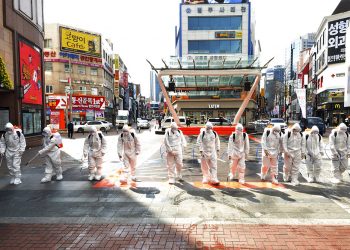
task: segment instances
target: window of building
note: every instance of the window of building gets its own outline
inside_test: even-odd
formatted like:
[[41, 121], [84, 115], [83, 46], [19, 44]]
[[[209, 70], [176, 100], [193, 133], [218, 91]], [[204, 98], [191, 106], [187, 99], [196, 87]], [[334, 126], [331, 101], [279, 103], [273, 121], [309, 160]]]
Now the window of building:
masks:
[[190, 40], [188, 44], [189, 51], [187, 52], [190, 54], [233, 54], [242, 53], [242, 41], [240, 40]]
[[79, 88], [79, 92], [82, 94], [86, 94], [86, 92], [87, 88], [84, 86], [80, 86]]
[[24, 14], [31, 19], [33, 18], [33, 1], [31, 0], [19, 0], [19, 10]]
[[78, 65], [78, 73], [81, 74], [85, 75], [86, 73], [86, 67], [82, 65]]
[[44, 48], [50, 48], [51, 50], [52, 46], [52, 39], [45, 39], [44, 42]]
[[36, 20], [38, 25], [42, 28], [44, 27], [43, 22], [43, 3], [42, 1], [44, 0], [36, 0], [36, 14], [37, 20]]
[[67, 73], [71, 72], [69, 71], [73, 72], [73, 69], [70, 70], [70, 66], [69, 63], [65, 63], [64, 66], [64, 71]]
[[41, 118], [41, 110], [38, 110], [33, 109], [29, 110], [23, 110], [22, 113], [23, 122], [22, 120], [23, 128], [23, 134], [26, 135], [33, 134], [37, 134], [41, 133], [42, 129]]
[[90, 71], [91, 75], [96, 76], [98, 75], [98, 68], [94, 68], [92, 67]]
[[242, 30], [242, 16], [226, 16], [222, 17], [189, 17], [188, 20], [188, 30]]
[[51, 93], [49, 94], [53, 93], [53, 86], [51, 85], [46, 85], [45, 87], [46, 93], [45, 91], [46, 95], [48, 93]]
[[45, 71], [49, 72], [52, 72], [53, 70], [53, 66], [52, 62], [46, 62], [44, 63]]
[[98, 89], [96, 88], [91, 88], [91, 95], [98, 95]]

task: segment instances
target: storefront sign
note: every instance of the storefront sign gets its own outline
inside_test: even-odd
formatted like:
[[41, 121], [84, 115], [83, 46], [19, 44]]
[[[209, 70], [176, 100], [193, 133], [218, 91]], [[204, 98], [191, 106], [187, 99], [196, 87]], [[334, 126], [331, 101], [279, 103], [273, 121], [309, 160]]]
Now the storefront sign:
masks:
[[50, 57], [56, 57], [57, 55], [58, 54], [54, 51], [44, 51], [44, 56], [45, 58]]
[[300, 108], [302, 113], [302, 117], [305, 118], [306, 118], [306, 89], [295, 89], [295, 93], [296, 93]]
[[60, 57], [67, 58], [71, 59], [78, 60], [86, 62], [97, 63], [102, 63], [102, 59], [100, 58], [93, 57], [84, 55], [78, 55], [73, 53], [61, 52], [59, 54]]
[[58, 111], [52, 111], [50, 117], [50, 122], [51, 128], [55, 129], [59, 129], [60, 121], [60, 112]]
[[241, 3], [244, 1], [240, 0], [183, 0], [182, 2], [185, 4], [215, 4], [232, 3], [230, 4], [235, 3]]
[[67, 97], [65, 96], [48, 96], [48, 106], [51, 110], [56, 109], [66, 109], [67, 105]]
[[60, 32], [61, 50], [79, 52], [77, 53], [82, 53], [89, 54], [93, 56], [101, 57], [101, 36], [96, 34], [92, 34], [87, 32], [79, 31], [64, 27], [60, 27]]
[[100, 97], [90, 96], [73, 96], [72, 99], [72, 104], [73, 108], [80, 109], [100, 110], [104, 110], [105, 108], [105, 97], [101, 96]]
[[42, 71], [41, 58], [41, 54], [39, 49], [30, 45], [23, 41], [19, 41], [20, 63], [20, 70], [21, 78], [20, 76], [21, 85], [23, 88], [23, 98], [22, 102], [28, 104], [33, 104], [42, 105]]
[[345, 54], [346, 46], [345, 48], [346, 36], [346, 31], [349, 25], [350, 18], [345, 18], [333, 21], [328, 23], [328, 64], [342, 63], [345, 62]]
[[220, 107], [220, 105], [218, 104], [210, 104], [208, 105], [210, 109], [219, 109]]
[[[72, 64], [81, 65], [90, 67], [103, 68], [103, 65], [101, 64], [96, 64], [88, 63], [80, 61], [71, 61]], [[65, 59], [54, 58], [50, 58], [48, 59], [44, 59], [45, 62], [54, 62], [65, 63], [69, 63], [69, 60]]]

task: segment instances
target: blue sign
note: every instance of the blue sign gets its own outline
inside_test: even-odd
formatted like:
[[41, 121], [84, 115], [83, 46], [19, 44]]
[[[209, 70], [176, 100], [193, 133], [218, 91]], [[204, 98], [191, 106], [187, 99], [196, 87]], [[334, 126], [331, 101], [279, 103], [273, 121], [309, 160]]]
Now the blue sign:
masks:
[[186, 4], [234, 4], [247, 3], [250, 1], [248, 0], [183, 0], [183, 3]]

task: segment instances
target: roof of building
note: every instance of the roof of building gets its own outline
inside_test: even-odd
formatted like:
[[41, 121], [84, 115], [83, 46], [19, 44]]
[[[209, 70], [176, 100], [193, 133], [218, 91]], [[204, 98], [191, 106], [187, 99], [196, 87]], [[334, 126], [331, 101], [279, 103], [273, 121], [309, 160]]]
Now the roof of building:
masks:
[[336, 8], [332, 14], [333, 15], [345, 12], [350, 11], [350, 1], [348, 0], [341, 0]]

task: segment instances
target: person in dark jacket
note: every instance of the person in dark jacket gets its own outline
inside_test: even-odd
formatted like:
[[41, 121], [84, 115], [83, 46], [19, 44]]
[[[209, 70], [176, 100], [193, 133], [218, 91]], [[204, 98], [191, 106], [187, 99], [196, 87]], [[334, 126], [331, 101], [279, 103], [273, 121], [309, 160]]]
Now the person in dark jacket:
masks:
[[72, 140], [73, 136], [74, 129], [74, 125], [71, 120], [68, 124], [67, 129], [68, 127], [68, 138], [71, 138]]

